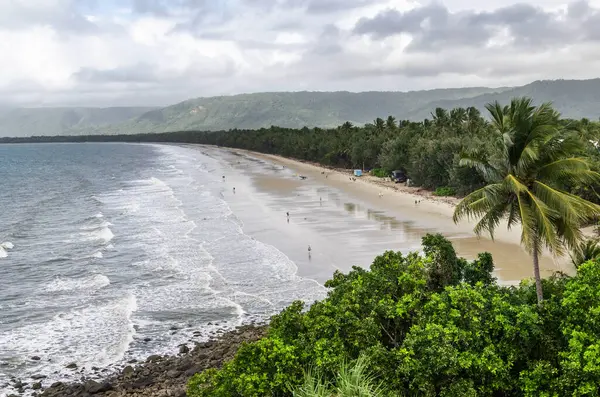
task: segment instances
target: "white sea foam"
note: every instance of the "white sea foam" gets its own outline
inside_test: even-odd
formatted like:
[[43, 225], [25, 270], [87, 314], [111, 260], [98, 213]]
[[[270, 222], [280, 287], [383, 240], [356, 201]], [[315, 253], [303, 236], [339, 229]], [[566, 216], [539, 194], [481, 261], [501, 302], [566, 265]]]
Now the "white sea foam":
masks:
[[45, 289], [48, 292], [71, 291], [78, 290], [95, 291], [105, 287], [110, 284], [109, 278], [101, 274], [93, 275], [81, 278], [56, 277], [53, 281], [48, 284]]
[[100, 251], [98, 251], [91, 255], [92, 258], [95, 258], [99, 259], [103, 258], [103, 253]]
[[110, 226], [102, 226], [90, 231], [85, 233], [85, 236], [86, 234], [88, 240], [97, 240], [102, 241], [106, 243], [110, 241], [114, 238], [114, 235], [112, 231], [109, 227]]
[[36, 365], [30, 365], [18, 375], [23, 379], [34, 374], [48, 375], [48, 381], [67, 380], [70, 375], [64, 372], [64, 366], [74, 361], [81, 368], [89, 369], [93, 366], [106, 366], [117, 362], [122, 359], [133, 339], [135, 332], [131, 318], [132, 314], [138, 309], [135, 295], [126, 292], [123, 296], [97, 302], [84, 307], [58, 313], [45, 323], [34, 323], [0, 333], [0, 345], [8, 356], [19, 357], [24, 363], [33, 355], [41, 356], [42, 360]]
[[100, 212], [101, 213], [98, 213], [93, 217], [98, 218], [103, 218], [104, 215]]
[[8, 257], [8, 253], [7, 251], [14, 248], [14, 245], [10, 242], [5, 242], [0, 244], [0, 259]]

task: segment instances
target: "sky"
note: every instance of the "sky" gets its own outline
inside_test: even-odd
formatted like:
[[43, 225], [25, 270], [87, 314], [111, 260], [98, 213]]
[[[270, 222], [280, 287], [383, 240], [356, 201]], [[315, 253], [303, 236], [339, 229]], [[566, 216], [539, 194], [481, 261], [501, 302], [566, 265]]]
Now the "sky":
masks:
[[599, 77], [600, 63], [600, 0], [565, 1], [561, 0], [446, 0], [440, 1], [418, 0], [0, 0], [0, 106], [163, 106], [190, 98], [267, 91], [400, 91], [469, 86], [515, 86], [542, 79], [581, 79]]

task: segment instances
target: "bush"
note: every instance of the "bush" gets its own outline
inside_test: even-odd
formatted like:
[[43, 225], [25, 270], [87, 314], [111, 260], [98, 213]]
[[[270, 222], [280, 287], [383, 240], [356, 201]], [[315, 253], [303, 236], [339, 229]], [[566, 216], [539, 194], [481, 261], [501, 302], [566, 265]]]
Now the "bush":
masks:
[[438, 196], [452, 196], [456, 195], [456, 192], [454, 188], [445, 186], [443, 187], [437, 187], [435, 191], [434, 190], [433, 195]]
[[[376, 395], [387, 396], [409, 395], [450, 397], [467, 396], [598, 396], [600, 380], [600, 322], [598, 318], [600, 303], [600, 260], [584, 263], [576, 277], [558, 275], [544, 280], [545, 301], [539, 307], [537, 303], [534, 283], [526, 281], [515, 287], [499, 286], [492, 275], [494, 265], [490, 254], [484, 253], [472, 262], [457, 257], [451, 244], [439, 234], [423, 238], [425, 256], [388, 251], [374, 259], [369, 271], [355, 266], [347, 275], [337, 271], [325, 285], [330, 288], [327, 298], [314, 304], [305, 312], [302, 302], [296, 302], [273, 318], [267, 336], [260, 341], [243, 346], [232, 361], [219, 370], [209, 370], [192, 378], [188, 386], [188, 396], [195, 397], [311, 396], [336, 395], [361, 382], [346, 381], [361, 378], [350, 374], [347, 364], [363, 357], [361, 373]], [[307, 378], [299, 368], [311, 368], [312, 379]]]
[[389, 177], [390, 176], [390, 172], [386, 171], [385, 169], [379, 168], [375, 168], [371, 170], [370, 173], [374, 176], [381, 178]]

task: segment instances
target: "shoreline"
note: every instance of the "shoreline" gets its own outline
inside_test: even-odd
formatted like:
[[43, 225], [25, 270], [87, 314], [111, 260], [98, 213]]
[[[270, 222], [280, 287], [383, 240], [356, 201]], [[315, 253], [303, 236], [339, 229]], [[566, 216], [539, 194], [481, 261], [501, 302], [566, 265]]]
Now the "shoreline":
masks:
[[[477, 236], [472, 232], [477, 220], [465, 219], [455, 224], [452, 219], [455, 207], [461, 199], [456, 197], [442, 197], [434, 196], [431, 191], [416, 187], [409, 187], [369, 175], [364, 175], [351, 181], [352, 170], [341, 169], [285, 157], [240, 149], [207, 145], [188, 144], [187, 147], [198, 147], [214, 148], [227, 151], [233, 154], [250, 157], [294, 171], [297, 176], [302, 175], [307, 177], [306, 183], [314, 182], [339, 189], [379, 210], [384, 210], [394, 215], [400, 215], [400, 220], [404, 217], [437, 227], [446, 237], [455, 236], [450, 238], [458, 254], [473, 260], [477, 254], [483, 252], [491, 252], [497, 260], [496, 269], [501, 280], [511, 283], [517, 282], [516, 274], [519, 274], [518, 281], [532, 277], [531, 262], [530, 256], [521, 245], [521, 225], [508, 229], [505, 223], [497, 227], [492, 240], [487, 234]], [[571, 263], [569, 255], [558, 257], [545, 250], [540, 260], [542, 276], [547, 277], [556, 272], [572, 274], [576, 271]], [[510, 266], [503, 266], [507, 261], [512, 263], [513, 269], [515, 265], [523, 265], [520, 270], [510, 270]], [[582, 229], [586, 236], [593, 235], [593, 227]]]
[[185, 397], [187, 383], [192, 376], [207, 369], [220, 367], [234, 356], [238, 349], [243, 343], [255, 341], [266, 335], [268, 325], [262, 323], [239, 326], [235, 329], [202, 343], [196, 342], [193, 349], [181, 344], [179, 354], [165, 355], [149, 355], [144, 362], [131, 363], [114, 374], [99, 379], [82, 377], [78, 382], [67, 383], [57, 382], [47, 386], [43, 385], [44, 379], [38, 379], [28, 384], [23, 380], [16, 379], [12, 385], [19, 384], [23, 386], [18, 394], [33, 390], [41, 397], [82, 397], [86, 396], [119, 397], [163, 397], [167, 396], [178, 397]]
[[[459, 204], [463, 197], [451, 196], [434, 196], [434, 191], [419, 187], [408, 187], [402, 183], [396, 183], [385, 178], [380, 178], [366, 173], [356, 179], [356, 181], [408, 197], [414, 200], [425, 200], [430, 203], [435, 204], [443, 215], [452, 215], [455, 207]], [[321, 164], [299, 159], [284, 157], [279, 155], [269, 154], [242, 149], [223, 147], [218, 147], [222, 149], [231, 150], [261, 159], [291, 166], [301, 166], [310, 167], [330, 175], [333, 174], [345, 177], [353, 177], [353, 169], [348, 169], [326, 166]], [[581, 229], [585, 237], [597, 237], [594, 226], [588, 226]]]
[[[433, 191], [419, 187], [408, 187], [402, 183], [396, 183], [386, 179], [389, 178], [380, 178], [366, 173], [357, 178], [356, 182], [360, 181], [395, 192], [413, 197], [415, 199], [424, 199], [436, 203], [443, 203], [453, 208], [460, 202], [461, 198], [453, 196], [437, 196], [433, 195]], [[285, 157], [278, 155], [250, 151], [243, 149], [239, 149], [220, 147], [222, 148], [236, 151], [248, 155], [283, 164], [297, 165], [299, 164], [311, 167], [330, 174], [336, 174], [348, 177], [353, 177], [353, 169], [349, 169], [326, 166], [321, 164], [303, 160]]]

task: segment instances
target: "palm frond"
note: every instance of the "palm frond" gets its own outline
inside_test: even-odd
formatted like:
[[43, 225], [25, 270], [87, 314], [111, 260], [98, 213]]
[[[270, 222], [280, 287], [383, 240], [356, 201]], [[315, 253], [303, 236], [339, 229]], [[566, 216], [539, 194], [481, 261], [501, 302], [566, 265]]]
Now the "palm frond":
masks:
[[328, 384], [321, 375], [311, 370], [304, 371], [304, 377], [303, 384], [298, 387], [293, 389], [292, 394], [293, 397], [330, 397], [331, 395]]
[[577, 268], [582, 264], [588, 261], [593, 260], [600, 258], [600, 241], [597, 239], [588, 239], [579, 245], [570, 253], [570, 257], [573, 265]]
[[472, 151], [462, 154], [458, 165], [473, 168], [479, 172], [484, 179], [489, 182], [494, 182], [501, 178], [501, 174], [499, 170], [495, 167], [486, 159], [484, 154], [479, 152]]
[[341, 397], [382, 397], [384, 393], [382, 386], [377, 382], [375, 378], [368, 370], [368, 362], [365, 356], [361, 356], [351, 365], [344, 363], [341, 367], [337, 379], [336, 396]]
[[588, 158], [580, 157], [571, 157], [569, 158], [559, 158], [542, 166], [538, 170], [538, 178], [545, 178], [568, 177], [583, 172], [591, 171], [592, 163]]
[[502, 183], [494, 183], [486, 186], [471, 193], [462, 199], [460, 203], [455, 208], [453, 216], [453, 221], [456, 223], [463, 218], [472, 219], [483, 215], [496, 204], [502, 194], [504, 188]]

